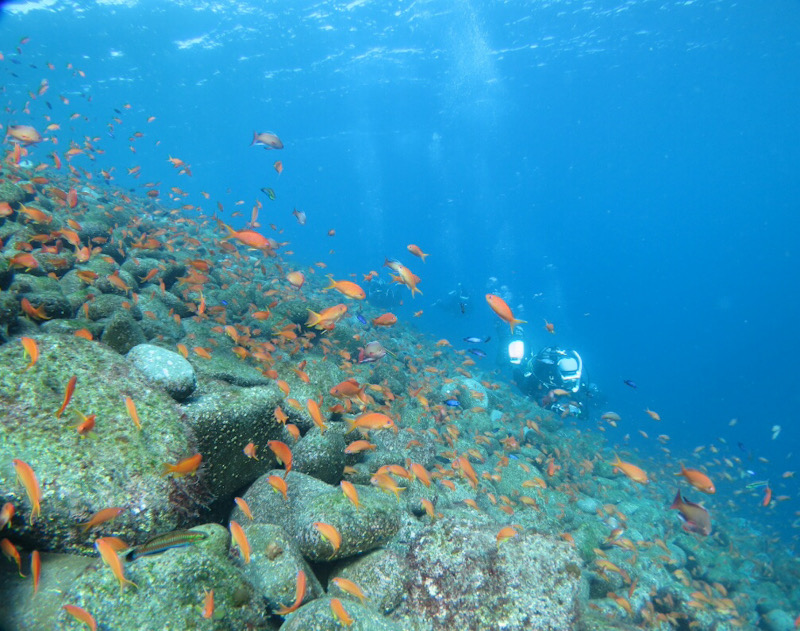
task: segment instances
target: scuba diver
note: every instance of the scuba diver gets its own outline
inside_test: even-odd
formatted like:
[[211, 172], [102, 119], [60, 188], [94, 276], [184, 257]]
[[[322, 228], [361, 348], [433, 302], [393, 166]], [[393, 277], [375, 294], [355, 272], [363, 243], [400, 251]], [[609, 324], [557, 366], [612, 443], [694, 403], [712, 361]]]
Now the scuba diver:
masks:
[[596, 387], [589, 383], [582, 359], [577, 351], [563, 349], [553, 346], [544, 347], [536, 353], [528, 353], [521, 326], [517, 327], [517, 331], [507, 344], [507, 361], [511, 366], [514, 381], [523, 393], [531, 397], [539, 397], [541, 406], [563, 416], [570, 415], [579, 417], [584, 415], [585, 399]]
[[400, 286], [393, 282], [385, 280], [381, 278], [377, 278], [367, 284], [366, 296], [371, 305], [384, 309], [389, 309], [397, 307], [403, 298], [400, 292]]
[[432, 306], [438, 307], [446, 311], [451, 314], [455, 314], [466, 315], [472, 311], [472, 297], [471, 292], [464, 287], [461, 282], [458, 282], [455, 288], [447, 293], [444, 297], [436, 300], [432, 303]]

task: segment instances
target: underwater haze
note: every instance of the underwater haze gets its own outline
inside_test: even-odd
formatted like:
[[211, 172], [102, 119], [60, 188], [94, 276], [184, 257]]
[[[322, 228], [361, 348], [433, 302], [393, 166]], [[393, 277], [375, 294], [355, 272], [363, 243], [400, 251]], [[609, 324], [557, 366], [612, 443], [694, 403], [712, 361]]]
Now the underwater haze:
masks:
[[[159, 238], [160, 211], [207, 226], [193, 236], [208, 246], [194, 256], [220, 265], [232, 255], [218, 243], [251, 229], [281, 244], [277, 260], [272, 245], [240, 253], [279, 267], [264, 279], [239, 258], [241, 285], [264, 283], [293, 268], [305, 270], [308, 310], [344, 301], [357, 344], [350, 340], [357, 381], [377, 384], [393, 375], [365, 372], [394, 364], [412, 390], [423, 384], [407, 355], [429, 358], [444, 382], [425, 386], [426, 413], [443, 436], [444, 417], [462, 432], [523, 440], [531, 428], [511, 413], [534, 406], [551, 425], [548, 447], [530, 461], [561, 465], [572, 481], [600, 474], [578, 463], [610, 464], [616, 452], [652, 477], [646, 495], [626, 469], [626, 495], [662, 507], [645, 520], [718, 556], [752, 535], [756, 566], [771, 568], [752, 580], [776, 601], [756, 611], [757, 589], [687, 567], [691, 580], [724, 585], [740, 617], [726, 603], [648, 607], [646, 591], [666, 585], [640, 576], [643, 593], [626, 622], [644, 628], [792, 628], [800, 597], [785, 584], [772, 584], [774, 555], [800, 577], [795, 565], [800, 510], [795, 470], [800, 468], [800, 4], [796, 0], [6, 1], [0, 9], [4, 181], [38, 185], [34, 176], [68, 178], [67, 166], [55, 171], [52, 151], [73, 168], [71, 185], [119, 192], [138, 210], [127, 222], [108, 224], [133, 258], [133, 236]], [[527, 398], [506, 358], [512, 329], [484, 297], [498, 295], [521, 321], [527, 353], [551, 344], [580, 352], [591, 386], [579, 417], [548, 413], [546, 390]], [[445, 395], [447, 380], [469, 371], [472, 382], [503, 384], [485, 408], [500, 410], [490, 426], [471, 425], [465, 401]], [[705, 496], [691, 480], [680, 480], [685, 496], [712, 512], [713, 534], [699, 532], [695, 516], [670, 509], [682, 462], [715, 480], [716, 494]], [[193, 304], [183, 320], [203, 316], [195, 305], [229, 308], [226, 324], [260, 325], [247, 319], [271, 300], [235, 302], [210, 288], [178, 297]], [[607, 604], [636, 585], [604, 567], [609, 583], [593, 589], [588, 603], [596, 601], [605, 619], [623, 620], [625, 607]], [[364, 301], [327, 293], [325, 276], [357, 282], [367, 292]], [[36, 337], [33, 322], [5, 326], [0, 349]], [[380, 360], [358, 364], [356, 348], [376, 338], [391, 352]], [[455, 471], [467, 445], [437, 445], [438, 462]], [[213, 348], [178, 335], [148, 333], [139, 342]], [[202, 498], [214, 508], [246, 490], [253, 478]], [[68, 550], [28, 531], [17, 540], [19, 549]], [[413, 294], [406, 279], [392, 281], [384, 262], [394, 260], [420, 278]], [[572, 530], [586, 571], [597, 570], [590, 536], [584, 546]], [[33, 144], [12, 135], [13, 126], [30, 125], [43, 135]], [[397, 315], [402, 333], [370, 321], [385, 310]], [[498, 525], [532, 525], [481, 505]], [[252, 143], [256, 133], [275, 133], [282, 149]], [[0, 451], [8, 485], [15, 485], [11, 461], [21, 455]], [[315, 356], [310, 349], [286, 351], [286, 366]], [[497, 442], [484, 456], [486, 474], [504, 447]], [[687, 589], [721, 601], [728, 596], [695, 584]], [[542, 489], [493, 490], [514, 500]], [[16, 305], [24, 292], [9, 279], [1, 293], [13, 294]], [[274, 382], [273, 365], [246, 359]], [[6, 227], [24, 212], [10, 199]], [[295, 320], [275, 316], [261, 328], [275, 329]], [[334, 381], [297, 400], [326, 396]], [[90, 309], [71, 300], [73, 322]], [[9, 260], [11, 232], [0, 232]], [[28, 236], [27, 250], [49, 246]], [[407, 629], [420, 629], [403, 617], [392, 621]], [[415, 243], [428, 256], [424, 260], [406, 248]], [[600, 417], [611, 410], [622, 418], [616, 423]], [[623, 510], [633, 532], [637, 514]], [[412, 404], [417, 394], [393, 391]], [[28, 514], [14, 501], [23, 527]], [[177, 518], [170, 528], [195, 525]]]

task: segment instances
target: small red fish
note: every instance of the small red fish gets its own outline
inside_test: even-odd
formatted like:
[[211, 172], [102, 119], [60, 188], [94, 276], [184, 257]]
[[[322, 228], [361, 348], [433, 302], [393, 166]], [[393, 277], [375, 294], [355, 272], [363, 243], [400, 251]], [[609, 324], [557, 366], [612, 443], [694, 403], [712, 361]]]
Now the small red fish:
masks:
[[284, 443], [280, 441], [268, 441], [268, 446], [274, 453], [279, 463], [283, 464], [285, 468], [284, 480], [292, 468], [292, 454], [290, 448]]
[[26, 371], [34, 366], [39, 357], [39, 349], [37, 343], [33, 339], [26, 337], [22, 337], [21, 342], [24, 350], [24, 354], [31, 360], [24, 370]]
[[82, 608], [77, 605], [63, 605], [62, 608], [80, 622], [84, 623], [91, 631], [97, 631], [97, 625], [95, 620], [92, 615]]
[[31, 572], [33, 577], [34, 587], [34, 596], [38, 591], [39, 586], [41, 571], [41, 559], [40, 554], [38, 550], [34, 550], [32, 553], [31, 562]]
[[174, 474], [175, 476], [194, 475], [202, 462], [202, 455], [198, 453], [193, 456], [183, 459], [176, 464], [164, 463], [164, 475]]
[[0, 551], [11, 561], [16, 563], [19, 575], [24, 578], [26, 576], [21, 571], [21, 559], [18, 549], [7, 539], [5, 538], [0, 541]]

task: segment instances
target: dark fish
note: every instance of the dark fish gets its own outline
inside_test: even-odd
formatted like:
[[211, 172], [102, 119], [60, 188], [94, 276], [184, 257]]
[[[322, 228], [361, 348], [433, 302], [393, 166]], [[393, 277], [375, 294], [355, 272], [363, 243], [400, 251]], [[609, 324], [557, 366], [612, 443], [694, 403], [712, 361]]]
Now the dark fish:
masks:
[[367, 323], [367, 321], [363, 315], [359, 313], [359, 314], [356, 315], [357, 320], [362, 324], [366, 325]]
[[276, 195], [273, 189], [268, 187], [264, 187], [260, 189], [260, 190], [267, 195], [268, 198], [273, 201], [276, 199]]
[[152, 538], [142, 545], [133, 547], [125, 556], [126, 561], [134, 561], [137, 557], [161, 553], [171, 548], [191, 545], [206, 538], [207, 534], [202, 532], [190, 530], [176, 530]]
[[48, 108], [48, 109], [52, 110], [52, 106], [49, 101], [46, 101], [45, 103]]
[[448, 406], [452, 407], [456, 407], [460, 406], [460, 402], [456, 399], [449, 399], [444, 401], [444, 403]]
[[459, 304], [460, 310], [462, 314], [465, 314], [466, 310], [466, 305], [464, 302], [460, 302]]
[[489, 336], [485, 338], [476, 337], [472, 336], [474, 337], [469, 337], [463, 338], [464, 341], [468, 343], [474, 344], [481, 343], [485, 343], [490, 341], [491, 337]]
[[483, 351], [479, 349], [475, 348], [471, 348], [467, 350], [473, 355], [480, 358], [485, 358], [487, 354]]
[[636, 383], [632, 380], [623, 380], [623, 383], [634, 389], [637, 389], [638, 387]]

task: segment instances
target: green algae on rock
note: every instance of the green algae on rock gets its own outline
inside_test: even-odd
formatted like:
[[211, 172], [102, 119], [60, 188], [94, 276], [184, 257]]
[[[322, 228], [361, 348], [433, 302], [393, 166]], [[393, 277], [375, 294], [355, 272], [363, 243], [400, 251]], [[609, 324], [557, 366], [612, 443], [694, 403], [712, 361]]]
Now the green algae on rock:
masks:
[[410, 573], [405, 586], [406, 596], [390, 617], [408, 631], [466, 629], [489, 631], [500, 628], [510, 631], [537, 629], [552, 631], [570, 631], [577, 624], [580, 581], [580, 560], [570, 544], [526, 531], [498, 546], [495, 535], [501, 526], [488, 521], [445, 518], [422, 530], [410, 543], [404, 561]]
[[[270, 485], [266, 475], [258, 479], [244, 495], [256, 522], [278, 524], [293, 536], [295, 542], [305, 558], [314, 561], [328, 561], [356, 555], [382, 546], [392, 538], [400, 527], [399, 507], [395, 498], [370, 487], [357, 487], [362, 507], [357, 510], [340, 489], [304, 474], [291, 471], [286, 478], [288, 489], [288, 500], [284, 500]], [[322, 522], [334, 526], [342, 536], [341, 547], [334, 554], [330, 544], [322, 538], [313, 522]], [[231, 518], [241, 522], [242, 514], [237, 507]], [[283, 470], [273, 470], [270, 474], [283, 476]]]
[[293, 538], [278, 525], [250, 522], [246, 520], [240, 523], [252, 549], [250, 563], [241, 562], [239, 566], [244, 576], [250, 583], [259, 597], [263, 599], [269, 611], [273, 612], [294, 602], [298, 572], [302, 570], [306, 576], [306, 592], [303, 602], [308, 602], [323, 595], [324, 591], [315, 574], [303, 558]]
[[[336, 631], [342, 629], [343, 625], [336, 620], [332, 613], [330, 597], [323, 597], [308, 603], [295, 612], [289, 615], [286, 622], [281, 627], [281, 631]], [[345, 610], [353, 621], [347, 628], [351, 631], [409, 631], [403, 627], [384, 617], [372, 609], [362, 604], [357, 599], [340, 598]]]
[[[44, 335], [34, 337], [41, 352], [37, 364], [25, 372], [21, 346], [12, 342], [0, 347], [0, 403], [3, 408], [0, 424], [2, 461], [20, 458], [35, 470], [42, 492], [42, 514], [31, 526], [26, 522], [30, 507], [23, 491], [7, 467], [0, 467], [1, 500], [14, 502], [20, 517], [14, 521], [15, 530], [32, 546], [45, 550], [91, 550], [91, 534], [85, 535], [77, 525], [99, 510], [113, 506], [126, 508], [116, 520], [98, 528], [98, 532], [129, 539], [141, 532], [168, 531], [179, 527], [196, 509], [201, 486], [198, 480], [164, 478], [161, 465], [196, 452], [193, 434], [181, 418], [181, 411], [167, 394], [149, 385], [125, 359], [102, 344], [70, 336]], [[96, 425], [89, 437], [81, 438], [74, 429], [80, 421], [79, 412], [85, 415], [96, 414]], [[54, 417], [64, 398], [64, 390], [72, 375], [78, 376], [75, 393], [61, 419]], [[122, 396], [134, 397], [143, 428], [136, 429], [126, 410]]]
[[[121, 592], [117, 579], [98, 557], [74, 582], [63, 596], [63, 604], [78, 604], [91, 612], [102, 626], [109, 629], [166, 630], [214, 629], [236, 631], [247, 628], [271, 630], [279, 627], [270, 620], [253, 589], [230, 560], [228, 554], [230, 539], [228, 531], [218, 524], [206, 524], [192, 529], [208, 534], [206, 539], [188, 547], [170, 549], [158, 555], [142, 557], [124, 565], [126, 576], [138, 587], [126, 586]], [[214, 589], [215, 613], [212, 621], [204, 620], [201, 616], [204, 594], [207, 589]], [[60, 612], [54, 629], [75, 629], [74, 622], [66, 612]]]

